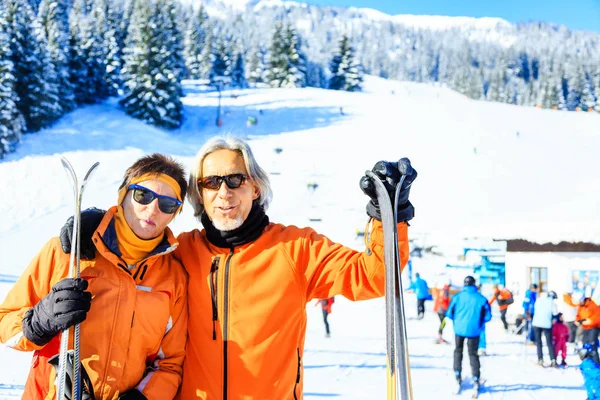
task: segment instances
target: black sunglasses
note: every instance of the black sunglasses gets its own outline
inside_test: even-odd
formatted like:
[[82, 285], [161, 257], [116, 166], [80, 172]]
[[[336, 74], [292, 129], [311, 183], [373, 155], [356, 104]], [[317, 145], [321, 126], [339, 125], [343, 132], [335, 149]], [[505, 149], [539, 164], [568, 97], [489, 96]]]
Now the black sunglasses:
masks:
[[133, 189], [133, 199], [138, 203], [143, 205], [147, 205], [151, 203], [154, 199], [158, 199], [158, 204], [159, 208], [162, 212], [167, 214], [171, 214], [175, 213], [180, 206], [181, 206], [182, 202], [175, 198], [158, 194], [149, 189], [142, 186], [135, 184], [133, 184], [128, 187], [128, 189]]
[[222, 182], [225, 182], [228, 188], [233, 189], [239, 188], [245, 182], [249, 179], [248, 175], [239, 173], [241, 174], [232, 174], [224, 176], [219, 176], [213, 175], [201, 178], [197, 182], [199, 186], [206, 189], [215, 190], [219, 190], [221, 186]]

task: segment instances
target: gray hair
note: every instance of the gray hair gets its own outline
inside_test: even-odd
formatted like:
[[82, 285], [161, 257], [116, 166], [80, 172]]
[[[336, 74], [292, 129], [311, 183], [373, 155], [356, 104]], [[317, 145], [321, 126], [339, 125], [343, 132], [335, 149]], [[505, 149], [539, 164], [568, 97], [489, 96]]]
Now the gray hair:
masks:
[[208, 140], [200, 149], [197, 154], [190, 172], [189, 180], [188, 199], [194, 210], [194, 215], [199, 221], [204, 210], [204, 206], [202, 202], [202, 194], [197, 182], [199, 178], [203, 177], [202, 172], [202, 165], [205, 157], [215, 151], [224, 149], [238, 152], [242, 157], [248, 174], [252, 179], [259, 190], [259, 194], [258, 201], [265, 211], [267, 210], [272, 198], [272, 191], [269, 179], [267, 174], [258, 164], [254, 156], [248, 143], [244, 140], [238, 137], [228, 136], [217, 136]]

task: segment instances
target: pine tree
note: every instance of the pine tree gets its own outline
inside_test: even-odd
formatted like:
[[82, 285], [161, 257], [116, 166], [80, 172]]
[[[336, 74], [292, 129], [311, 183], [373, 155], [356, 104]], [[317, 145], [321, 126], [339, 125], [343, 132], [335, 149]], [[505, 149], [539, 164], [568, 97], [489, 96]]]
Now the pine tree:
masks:
[[339, 47], [330, 64], [331, 76], [329, 83], [329, 89], [351, 91], [361, 91], [363, 79], [362, 74], [362, 67], [357, 63], [354, 50], [350, 44], [349, 38], [345, 35], [343, 35], [339, 43]]
[[21, 134], [25, 128], [25, 122], [16, 105], [15, 101], [18, 97], [15, 90], [16, 79], [14, 73], [14, 66], [11, 60], [11, 54], [9, 28], [9, 23], [7, 17], [8, 13], [4, 3], [0, 3], [0, 158], [3, 158], [6, 153], [13, 151], [20, 138]]
[[48, 52], [44, 35], [40, 26], [37, 22], [29, 3], [25, 0], [8, 0], [7, 24], [9, 24], [7, 30], [10, 34], [11, 58], [14, 68], [16, 99], [16, 106], [25, 119], [26, 128], [29, 132], [33, 132], [49, 125], [63, 114], [59, 103], [57, 82], [54, 66]]
[[[181, 4], [177, 1], [173, 0], [162, 0], [163, 12], [167, 12], [163, 20], [164, 28], [167, 32], [165, 34], [169, 42], [165, 44], [165, 48], [170, 52], [169, 62], [172, 69], [176, 76], [176, 79], [179, 83], [187, 74], [186, 65], [184, 57], [184, 38], [180, 26], [183, 26], [183, 17]], [[182, 89], [178, 97], [183, 96]]]
[[184, 54], [185, 62], [189, 78], [194, 79], [201, 79], [202, 50], [205, 47], [206, 35], [205, 29], [208, 22], [208, 15], [207, 15], [203, 5], [200, 5], [199, 9], [196, 15], [193, 15], [189, 22], [185, 33], [184, 46]]
[[307, 61], [306, 68], [306, 86], [310, 87], [321, 88], [326, 88], [328, 85], [328, 80], [325, 74], [325, 70], [321, 64], [309, 61]]
[[120, 1], [114, 1], [108, 4], [107, 25], [107, 29], [103, 36], [104, 44], [107, 50], [105, 63], [106, 69], [105, 79], [109, 96], [113, 96], [117, 95], [122, 85], [121, 75], [122, 63], [122, 57], [125, 38], [127, 30], [123, 20], [124, 14], [123, 3]]
[[70, 31], [70, 79], [77, 104], [93, 104], [100, 100], [105, 99], [110, 94], [110, 84], [108, 76], [106, 63], [108, 58], [109, 48], [106, 35], [109, 28], [107, 20], [108, 6], [107, 0], [95, 0], [93, 4], [83, 0], [76, 0], [69, 15]]
[[246, 76], [248, 81], [255, 84], [256, 83], [263, 82], [263, 76], [265, 72], [265, 60], [267, 53], [265, 49], [259, 46], [254, 46], [250, 52], [246, 71], [247, 75]]
[[288, 24], [286, 31], [286, 40], [289, 63], [289, 74], [287, 78], [287, 83], [283, 86], [292, 87], [302, 87], [306, 86], [306, 57], [301, 48], [302, 46], [301, 39], [297, 32], [292, 26], [291, 24]]
[[127, 113], [146, 122], [167, 128], [175, 128], [180, 126], [183, 116], [183, 106], [180, 99], [181, 85], [178, 66], [171, 48], [173, 32], [169, 12], [163, 1], [137, 1], [132, 16], [125, 57], [124, 73], [126, 77], [124, 89], [125, 93], [121, 103]]
[[593, 83], [589, 74], [583, 69], [583, 74], [581, 94], [581, 102], [580, 102], [582, 109], [586, 111], [595, 107], [596, 103], [596, 99], [594, 93]]
[[217, 44], [213, 52], [213, 58], [212, 69], [208, 78], [212, 81], [215, 77], [219, 77], [226, 76], [230, 77], [233, 68], [232, 64], [233, 60], [232, 59], [231, 52], [227, 43], [229, 40], [221, 36], [217, 41]]
[[88, 55], [88, 61], [89, 75], [93, 82], [94, 97], [101, 100], [107, 98], [110, 92], [110, 80], [107, 73], [107, 63], [109, 51], [109, 42], [106, 36], [109, 29], [108, 20], [108, 9], [109, 5], [108, 0], [94, 0], [93, 6], [89, 16], [91, 19], [91, 42]]
[[214, 51], [213, 45], [214, 35], [212, 27], [208, 27], [206, 33], [206, 38], [200, 56], [198, 69], [199, 71], [199, 79], [203, 79], [210, 80], [213, 68], [213, 64], [215, 60]]
[[305, 68], [305, 64], [306, 60], [304, 54], [300, 51], [301, 45], [300, 40], [294, 29], [290, 25], [284, 26], [282, 22], [277, 22], [275, 25], [268, 57], [268, 65], [264, 79], [271, 87], [302, 87], [306, 85]]
[[88, 72], [87, 57], [91, 31], [90, 20], [87, 15], [87, 4], [86, 0], [75, 0], [69, 15], [69, 23], [70, 27], [69, 34], [70, 53], [69, 62], [70, 78], [76, 103], [79, 104], [93, 103], [93, 90], [90, 89], [91, 83], [88, 76]]
[[59, 100], [63, 112], [68, 112], [74, 109], [76, 105], [73, 87], [70, 81], [69, 62], [69, 57], [70, 53], [69, 46], [68, 0], [41, 0], [39, 7], [39, 12], [38, 16], [44, 31], [45, 37], [48, 43], [48, 48], [55, 67], [58, 80]]
[[248, 87], [248, 82], [245, 76], [246, 75], [245, 66], [243, 55], [240, 51], [236, 57], [234, 65], [232, 71], [231, 76], [232, 82], [232, 86], [237, 88], [244, 89]]

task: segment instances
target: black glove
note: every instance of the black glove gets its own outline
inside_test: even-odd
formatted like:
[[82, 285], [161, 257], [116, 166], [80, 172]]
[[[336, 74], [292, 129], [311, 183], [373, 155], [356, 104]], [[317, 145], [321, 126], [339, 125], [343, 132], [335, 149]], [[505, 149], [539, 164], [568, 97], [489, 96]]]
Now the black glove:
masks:
[[146, 395], [145, 397], [142, 393], [135, 389], [126, 392], [120, 395], [118, 399], [121, 400], [147, 400]]
[[[65, 398], [68, 400], [72, 400], [73, 384], [72, 386], [74, 371], [73, 366], [74, 354], [73, 350], [69, 350], [67, 354], [65, 389]], [[95, 397], [93, 393], [93, 386], [85, 368], [80, 364], [81, 382], [81, 400], [95, 400]], [[49, 359], [47, 363], [51, 364], [55, 369], [58, 377], [59, 353]]]
[[84, 290], [88, 288], [88, 283], [85, 279], [77, 278], [66, 278], [54, 285], [50, 293], [43, 298], [33, 307], [25, 313], [22, 322], [22, 330], [25, 337], [33, 343], [39, 346], [43, 346], [64, 329], [84, 321], [91, 305], [91, 293]]
[[[403, 158], [396, 162], [380, 161], [376, 163], [372, 170], [382, 181], [385, 186], [392, 203], [394, 202], [395, 190], [402, 176], [405, 176], [399, 196], [398, 207], [398, 222], [405, 222], [411, 220], [414, 216], [414, 208], [408, 199], [411, 185], [417, 176], [417, 171], [412, 167], [409, 158]], [[375, 186], [369, 177], [365, 175], [360, 180], [360, 186], [363, 192], [371, 198], [366, 208], [368, 216], [381, 221], [381, 215], [375, 191]]]
[[[92, 240], [93, 234], [100, 224], [106, 212], [107, 211], [93, 207], [82, 211], [80, 225], [80, 240], [81, 238], [80, 253], [82, 259], [93, 260], [95, 257], [95, 253], [96, 249]], [[71, 250], [71, 243], [73, 231], [74, 218], [72, 215], [60, 230], [60, 240], [63, 253], [70, 254]]]

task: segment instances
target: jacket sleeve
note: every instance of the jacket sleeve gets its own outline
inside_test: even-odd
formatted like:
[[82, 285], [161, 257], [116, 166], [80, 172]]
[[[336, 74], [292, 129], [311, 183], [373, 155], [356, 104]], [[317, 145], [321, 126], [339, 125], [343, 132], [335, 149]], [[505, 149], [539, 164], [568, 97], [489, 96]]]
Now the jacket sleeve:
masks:
[[182, 380], [182, 365], [184, 360], [187, 335], [188, 307], [187, 306], [187, 276], [178, 283], [177, 291], [174, 302], [171, 309], [171, 316], [168, 323], [161, 343], [160, 348], [152, 367], [148, 373], [136, 387], [148, 400], [154, 400], [171, 399], [175, 397]]
[[[306, 290], [307, 302], [314, 298], [327, 298], [336, 295], [342, 295], [351, 300], [362, 300], [384, 296], [385, 290], [385, 269], [383, 249], [383, 229], [380, 221], [372, 219], [366, 250], [362, 252], [357, 251], [333, 242], [328, 238], [309, 229], [303, 239], [302, 250], [300, 261], [306, 283]], [[408, 240], [408, 225], [403, 222], [398, 224], [398, 242], [401, 268], [405, 267], [409, 257]]]
[[446, 317], [450, 319], [450, 320], [454, 320], [456, 304], [458, 296], [454, 296], [454, 297], [451, 301], [446, 314]]
[[490, 321], [491, 321], [492, 317], [490, 305], [486, 302], [484, 302], [484, 307], [485, 311], [484, 322], [486, 323]]
[[564, 294], [563, 295], [563, 301], [568, 305], [573, 307], [577, 307], [577, 304], [573, 303], [572, 297], [570, 294], [566, 293]]
[[69, 258], [59, 250], [58, 237], [47, 242], [40, 252], [36, 255], [11, 289], [0, 307], [0, 342], [14, 349], [24, 351], [33, 351], [45, 347], [36, 345], [25, 338], [22, 332], [22, 321], [24, 314], [49, 293], [54, 284], [64, 277], [62, 273], [66, 274], [69, 263], [63, 264]]

